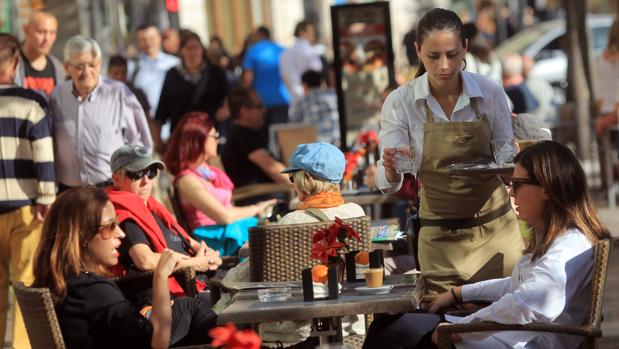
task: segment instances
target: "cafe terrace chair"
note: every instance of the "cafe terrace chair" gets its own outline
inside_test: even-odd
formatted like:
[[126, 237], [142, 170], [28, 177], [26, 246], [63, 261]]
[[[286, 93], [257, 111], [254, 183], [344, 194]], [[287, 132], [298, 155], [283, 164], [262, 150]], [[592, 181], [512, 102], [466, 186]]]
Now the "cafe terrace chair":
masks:
[[[42, 288], [26, 287], [20, 281], [13, 284], [15, 294], [22, 313], [31, 346], [34, 349], [65, 349], [66, 347], [55, 310], [50, 291], [48, 288]], [[195, 346], [179, 347], [177, 349], [210, 349], [211, 345], [193, 345]]]
[[[250, 280], [261, 282], [296, 281], [301, 280], [301, 274], [303, 269], [309, 268], [318, 263], [318, 261], [310, 259], [312, 244], [312, 233], [317, 230], [328, 227], [335, 222], [324, 222], [283, 225], [273, 224], [254, 227], [249, 230], [249, 254]], [[349, 225], [360, 234], [361, 242], [348, 238], [349, 250], [370, 251], [371, 246], [370, 217], [364, 216], [350, 219], [343, 219], [344, 223]], [[345, 253], [346, 249], [342, 248], [340, 252]]]
[[441, 349], [451, 349], [451, 334], [453, 333], [512, 331], [545, 332], [560, 333], [580, 336], [585, 338], [580, 348], [590, 349], [594, 348], [596, 340], [602, 336], [601, 326], [603, 298], [611, 241], [607, 239], [598, 241], [595, 246], [594, 257], [594, 265], [592, 279], [592, 293], [588, 316], [585, 324], [578, 326], [562, 325], [547, 323], [531, 323], [522, 325], [518, 324], [502, 324], [491, 322], [484, 322], [461, 324], [454, 324], [447, 326], [442, 326], [437, 328], [438, 334], [438, 347]]

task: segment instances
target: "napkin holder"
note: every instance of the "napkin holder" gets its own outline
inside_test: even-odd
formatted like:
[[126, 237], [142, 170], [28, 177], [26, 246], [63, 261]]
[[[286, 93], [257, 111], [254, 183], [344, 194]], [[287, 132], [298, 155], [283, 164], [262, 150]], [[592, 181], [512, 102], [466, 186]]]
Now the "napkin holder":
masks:
[[[339, 288], [337, 267], [333, 266], [328, 268], [327, 281], [328, 295], [327, 299], [332, 300], [339, 299]], [[316, 300], [314, 295], [311, 268], [306, 269], [302, 270], [302, 280], [303, 298], [305, 302], [310, 302]]]

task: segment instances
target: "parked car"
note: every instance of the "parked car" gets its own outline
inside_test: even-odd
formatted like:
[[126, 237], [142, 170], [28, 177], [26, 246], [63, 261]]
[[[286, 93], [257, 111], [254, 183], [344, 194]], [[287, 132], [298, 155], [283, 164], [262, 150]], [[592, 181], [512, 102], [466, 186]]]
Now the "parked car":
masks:
[[[555, 87], [557, 99], [555, 101], [558, 105], [565, 101], [565, 94], [564, 90], [567, 85], [566, 27], [564, 19], [557, 19], [536, 24], [521, 31], [498, 46], [495, 51], [500, 56], [510, 53], [518, 53], [532, 57], [535, 63], [530, 75], [546, 80]], [[586, 21], [589, 34], [590, 53], [592, 57], [598, 56], [607, 45], [607, 33], [613, 22], [613, 15], [588, 15]]]

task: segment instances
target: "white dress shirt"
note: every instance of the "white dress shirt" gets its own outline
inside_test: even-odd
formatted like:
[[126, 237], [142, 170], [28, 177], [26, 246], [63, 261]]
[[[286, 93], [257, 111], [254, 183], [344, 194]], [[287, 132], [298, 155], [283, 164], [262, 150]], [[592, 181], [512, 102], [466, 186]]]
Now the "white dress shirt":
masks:
[[603, 114], [614, 112], [616, 107], [619, 102], [619, 61], [610, 62], [606, 60], [601, 56], [599, 56], [594, 59], [593, 65], [596, 77], [594, 86], [597, 97], [603, 101], [600, 107], [600, 113]]
[[[171, 55], [160, 51], [155, 59], [143, 53], [139, 54], [137, 62], [139, 66], [135, 79], [132, 82], [134, 86], [143, 90], [151, 108], [151, 116], [154, 117], [158, 104], [166, 74], [168, 70], [180, 64], [180, 58]], [[135, 60], [129, 60], [128, 65], [128, 78], [131, 79], [136, 68]]]
[[318, 72], [322, 72], [322, 63], [319, 54], [310, 44], [306, 39], [298, 39], [293, 46], [282, 53], [280, 61], [280, 74], [286, 85], [291, 95], [291, 100], [290, 105], [293, 106], [304, 96], [304, 92], [301, 79], [302, 74], [308, 70], [313, 70]]
[[[489, 78], [475, 73], [461, 72], [463, 88], [451, 116], [451, 120], [446, 116], [435, 97], [431, 95], [428, 80], [426, 73], [391, 92], [383, 105], [379, 136], [382, 148], [409, 146], [413, 147], [415, 168], [420, 169], [423, 151], [424, 125], [426, 121], [426, 101], [433, 114], [435, 122], [464, 122], [475, 121], [477, 116], [471, 105], [471, 98], [475, 98], [480, 113], [487, 115], [491, 127], [493, 139], [499, 139], [514, 138], [511, 123], [511, 114], [502, 88]], [[377, 187], [387, 193], [395, 192], [401, 187], [402, 175], [399, 183], [390, 184], [385, 175], [385, 169], [380, 160], [378, 164], [376, 176]]]
[[69, 186], [94, 185], [111, 179], [110, 159], [113, 152], [124, 144], [137, 144], [152, 150], [152, 141], [147, 119], [137, 99], [124, 83], [100, 77], [97, 86], [88, 96], [82, 99], [75, 96], [73, 90], [73, 83], [70, 79], [58, 85], [53, 91], [50, 98], [50, 107], [53, 118], [54, 145], [56, 177], [59, 183]]
[[[531, 254], [523, 255], [515, 267], [510, 277], [489, 280], [462, 286], [462, 301], [480, 300], [493, 301], [491, 305], [463, 318], [451, 317], [447, 320], [459, 323], [467, 323], [489, 321], [505, 324], [526, 324], [532, 322], [552, 323], [562, 325], [581, 325], [586, 321], [591, 295], [591, 277], [594, 261], [592, 243], [577, 229], [569, 229], [555, 240], [546, 253], [535, 261], [531, 261]], [[482, 332], [461, 335], [464, 340], [455, 344], [458, 349], [479, 348], [559, 348], [564, 349], [577, 348], [582, 341], [581, 337], [576, 336], [538, 332]]]

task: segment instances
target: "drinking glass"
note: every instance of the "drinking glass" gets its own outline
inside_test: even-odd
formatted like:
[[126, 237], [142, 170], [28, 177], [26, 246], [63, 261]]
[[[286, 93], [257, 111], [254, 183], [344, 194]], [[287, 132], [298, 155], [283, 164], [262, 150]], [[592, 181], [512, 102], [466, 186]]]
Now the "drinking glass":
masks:
[[492, 149], [494, 156], [495, 161], [499, 166], [503, 166], [508, 164], [512, 164], [514, 158], [516, 154], [516, 150], [515, 143], [513, 138], [507, 138], [505, 139], [498, 139], [492, 140]]
[[415, 158], [415, 149], [410, 146], [402, 146], [396, 148], [395, 161], [396, 159], [396, 171], [398, 174], [409, 173], [416, 173]]

